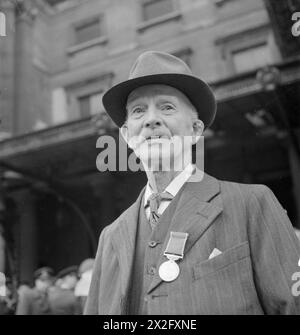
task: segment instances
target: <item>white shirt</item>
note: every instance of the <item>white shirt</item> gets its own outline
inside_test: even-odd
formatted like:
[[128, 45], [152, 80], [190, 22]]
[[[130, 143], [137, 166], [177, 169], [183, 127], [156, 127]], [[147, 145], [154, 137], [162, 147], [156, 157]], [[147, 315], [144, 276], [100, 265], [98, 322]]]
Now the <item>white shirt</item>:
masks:
[[74, 293], [75, 296], [88, 296], [88, 294], [91, 282], [92, 276], [92, 269], [83, 273], [75, 288]]
[[[191, 163], [186, 166], [184, 170], [177, 175], [166, 188], [163, 192], [167, 192], [173, 196], [173, 199], [179, 191], [192, 174], [194, 169], [194, 167]], [[147, 204], [148, 200], [152, 193], [154, 193], [149, 183], [149, 181], [146, 186], [146, 188], [144, 196], [144, 204], [147, 218], [149, 219], [150, 215], [150, 208]], [[162, 214], [166, 209], [170, 203], [172, 201], [167, 199], [163, 199], [160, 204], [159, 208], [158, 209], [158, 214]]]

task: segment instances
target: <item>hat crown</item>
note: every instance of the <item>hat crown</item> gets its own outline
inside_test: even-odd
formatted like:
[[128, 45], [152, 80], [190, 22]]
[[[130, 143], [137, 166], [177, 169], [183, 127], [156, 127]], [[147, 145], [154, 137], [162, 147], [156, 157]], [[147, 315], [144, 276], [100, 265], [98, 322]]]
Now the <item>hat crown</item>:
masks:
[[129, 79], [132, 79], [145, 76], [161, 74], [179, 74], [192, 75], [191, 71], [187, 64], [180, 59], [172, 55], [166, 53], [153, 51], [147, 51], [140, 55], [130, 70]]
[[126, 121], [127, 110], [126, 105], [128, 97], [132, 91], [142, 86], [149, 85], [167, 85], [175, 88], [187, 96], [198, 112], [199, 117], [203, 122], [206, 128], [213, 122], [216, 112], [216, 101], [213, 93], [210, 87], [201, 79], [193, 75], [192, 71], [186, 63], [179, 58], [166, 53], [154, 51], [146, 51], [137, 58], [130, 71], [128, 80], [119, 83], [112, 87], [103, 95], [102, 102], [107, 112], [118, 127], [122, 127]]

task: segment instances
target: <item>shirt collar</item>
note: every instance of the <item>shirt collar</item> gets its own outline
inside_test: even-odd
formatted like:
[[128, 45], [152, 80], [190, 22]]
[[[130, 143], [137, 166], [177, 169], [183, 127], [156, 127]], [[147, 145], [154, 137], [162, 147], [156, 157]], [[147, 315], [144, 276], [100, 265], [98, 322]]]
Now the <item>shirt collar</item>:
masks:
[[[174, 198], [176, 195], [184, 184], [190, 177], [192, 174], [194, 169], [194, 165], [190, 163], [185, 167], [185, 169], [178, 174], [170, 183], [166, 188], [164, 191], [170, 193]], [[152, 193], [154, 193], [149, 183], [149, 181], [146, 186], [146, 188], [144, 198], [144, 206], [146, 206], [148, 200]]]

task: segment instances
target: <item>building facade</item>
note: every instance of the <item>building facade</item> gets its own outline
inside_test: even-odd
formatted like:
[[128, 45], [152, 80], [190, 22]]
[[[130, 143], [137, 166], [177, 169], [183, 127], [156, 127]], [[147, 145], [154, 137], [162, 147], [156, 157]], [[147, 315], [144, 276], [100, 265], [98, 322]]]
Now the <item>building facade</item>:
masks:
[[264, 183], [272, 189], [288, 213], [294, 225], [299, 227], [300, 191], [299, 109], [300, 51], [294, 36], [289, 36], [289, 44], [293, 42], [296, 46], [287, 54], [282, 31], [280, 15], [288, 16], [298, 8], [298, 1], [290, 2], [290, 7], [278, 8], [272, 1], [254, 0], [93, 0], [31, 0], [25, 1], [1, 0], [0, 11], [6, 14], [7, 35], [0, 38], [0, 107], [2, 122], [1, 126], [0, 158], [4, 237], [6, 242], [6, 268], [21, 280], [31, 280], [33, 271], [39, 265], [47, 264], [58, 270], [65, 266], [78, 263], [86, 257], [93, 256], [101, 230], [133, 202], [146, 180], [144, 174], [121, 171], [98, 172], [96, 162], [100, 149], [96, 147], [98, 136], [110, 135], [118, 139], [118, 130], [107, 117], [101, 104], [101, 97], [107, 88], [127, 78], [130, 67], [140, 53], [147, 50], [157, 50], [171, 53], [185, 60], [194, 73], [210, 83], [218, 101], [218, 111], [215, 123], [205, 134], [205, 170], [218, 178], [247, 183]]

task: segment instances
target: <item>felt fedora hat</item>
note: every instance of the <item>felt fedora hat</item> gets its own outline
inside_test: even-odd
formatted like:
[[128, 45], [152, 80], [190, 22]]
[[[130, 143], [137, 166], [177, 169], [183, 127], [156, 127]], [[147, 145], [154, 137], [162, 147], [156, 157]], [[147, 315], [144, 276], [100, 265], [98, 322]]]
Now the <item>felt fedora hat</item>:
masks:
[[213, 93], [210, 87], [201, 79], [193, 75], [187, 64], [180, 59], [172, 55], [166, 53], [153, 51], [147, 51], [140, 55], [130, 70], [129, 79], [116, 85], [111, 88], [104, 94], [102, 99], [104, 107], [111, 118], [119, 128], [123, 125], [126, 119], [126, 105], [129, 94], [136, 88], [146, 85], [156, 84], [172, 86], [186, 95], [197, 110], [199, 117], [203, 122], [206, 128], [212, 124], [216, 113], [216, 101]]

